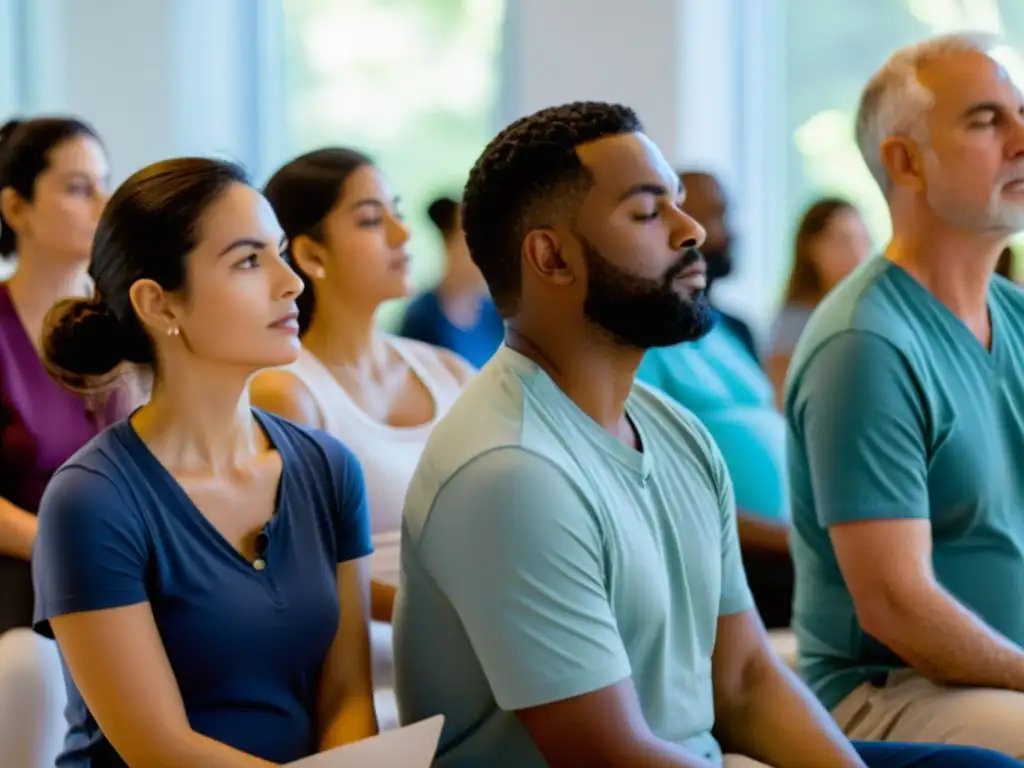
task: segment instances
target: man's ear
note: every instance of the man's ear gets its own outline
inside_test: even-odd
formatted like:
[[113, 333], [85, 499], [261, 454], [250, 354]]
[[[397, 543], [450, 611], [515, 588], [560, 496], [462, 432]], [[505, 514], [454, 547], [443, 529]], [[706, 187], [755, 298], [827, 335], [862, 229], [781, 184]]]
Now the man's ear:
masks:
[[563, 256], [563, 238], [553, 228], [542, 228], [529, 231], [523, 241], [523, 255], [527, 265], [541, 280], [556, 285], [571, 285], [577, 277], [570, 263]]
[[919, 144], [911, 139], [905, 137], [893, 136], [884, 140], [880, 149], [880, 156], [892, 185], [917, 191], [923, 190], [926, 184], [923, 157]]

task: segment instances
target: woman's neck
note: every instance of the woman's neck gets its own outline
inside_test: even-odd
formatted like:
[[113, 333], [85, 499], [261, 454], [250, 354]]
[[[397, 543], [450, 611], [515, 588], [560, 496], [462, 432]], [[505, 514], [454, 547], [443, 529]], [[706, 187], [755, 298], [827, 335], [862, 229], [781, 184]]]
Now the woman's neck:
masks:
[[375, 311], [343, 306], [340, 301], [324, 307], [317, 307], [313, 320], [302, 339], [303, 345], [329, 368], [351, 368], [368, 371], [378, 368], [387, 358], [387, 349], [376, 325]]
[[255, 456], [267, 450], [267, 441], [251, 412], [248, 388], [249, 373], [243, 371], [205, 370], [202, 364], [192, 360], [175, 366], [172, 360], [165, 365], [166, 369], [175, 371], [173, 377], [158, 377], [154, 385], [152, 397], [132, 418], [133, 427], [163, 464], [175, 472], [227, 475], [248, 463]]
[[85, 297], [91, 294], [92, 288], [87, 273], [87, 262], [70, 262], [28, 249], [19, 250], [17, 269], [7, 283], [12, 302], [26, 331], [36, 345], [42, 333], [45, 317], [50, 308], [61, 299], [69, 297]]

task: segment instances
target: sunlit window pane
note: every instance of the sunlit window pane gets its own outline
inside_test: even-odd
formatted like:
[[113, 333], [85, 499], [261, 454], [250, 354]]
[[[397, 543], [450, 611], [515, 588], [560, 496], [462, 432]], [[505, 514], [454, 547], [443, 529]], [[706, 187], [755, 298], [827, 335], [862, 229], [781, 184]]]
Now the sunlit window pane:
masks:
[[349, 145], [365, 151], [373, 156], [404, 201], [402, 206], [412, 228], [413, 278], [418, 286], [426, 286], [439, 276], [441, 247], [423, 210], [435, 194], [461, 191], [468, 170], [494, 132], [500, 87], [501, 31], [504, 18], [503, 0], [285, 0], [289, 129], [293, 154], [328, 145]]

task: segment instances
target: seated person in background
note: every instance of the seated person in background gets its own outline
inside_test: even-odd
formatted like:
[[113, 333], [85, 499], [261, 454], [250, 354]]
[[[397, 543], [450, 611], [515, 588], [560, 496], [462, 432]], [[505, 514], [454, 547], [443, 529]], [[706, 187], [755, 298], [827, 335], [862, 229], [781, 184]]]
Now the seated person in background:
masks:
[[427, 213], [443, 239], [445, 254], [444, 274], [439, 284], [429, 291], [420, 294], [409, 301], [398, 332], [402, 336], [449, 349], [464, 358], [477, 368], [483, 367], [504, 339], [504, 326], [478, 269], [469, 257], [462, 228], [459, 204], [455, 199], [443, 197], [432, 202]]
[[850, 202], [835, 198], [824, 198], [811, 205], [802, 216], [796, 234], [792, 268], [785, 291], [783, 304], [769, 334], [765, 364], [781, 410], [786, 376], [793, 350], [813, 310], [825, 295], [869, 256], [871, 249], [870, 236], [859, 212]]
[[[793, 573], [788, 544], [789, 494], [785, 452], [785, 421], [775, 405], [775, 393], [754, 352], [751, 334], [744, 323], [717, 311], [711, 332], [696, 341], [648, 350], [637, 373], [638, 379], [659, 389], [697, 416], [713, 437], [724, 458], [735, 490], [740, 542], [745, 568], [759, 613], [768, 628], [789, 627], [793, 589]], [[707, 238], [701, 250], [707, 265], [709, 296], [715, 279], [727, 277], [732, 267], [731, 245], [735, 241], [727, 220], [726, 199], [719, 183], [707, 174], [683, 173], [681, 177], [686, 193], [683, 209], [707, 230]]]
[[49, 369], [69, 388], [99, 386], [125, 361], [156, 370], [150, 403], [94, 438], [56, 472], [42, 499], [33, 560], [37, 632], [55, 637], [69, 672], [68, 734], [60, 765], [87, 768], [138, 766], [193, 766], [205, 768], [269, 768], [371, 735], [377, 731], [371, 683], [367, 584], [361, 560], [371, 551], [362, 471], [351, 453], [335, 439], [250, 408], [246, 382], [258, 369], [292, 363], [299, 353], [295, 302], [303, 284], [287, 263], [285, 240], [269, 206], [237, 167], [222, 161], [186, 158], [158, 163], [133, 174], [113, 195], [103, 212], [93, 244], [90, 269], [98, 293], [91, 299], [67, 299], [51, 309], [43, 349]]
[[108, 424], [127, 415], [118, 398], [85, 398], [62, 388], [49, 374], [38, 353], [45, 315], [55, 302], [70, 295], [89, 296], [93, 290], [87, 272], [92, 237], [108, 195], [109, 169], [104, 147], [93, 128], [75, 119], [44, 117], [21, 122], [11, 121], [0, 128], [0, 261], [17, 260], [17, 270], [6, 283], [0, 283], [0, 766], [53, 766], [63, 737], [63, 688], [59, 657], [52, 642], [45, 642], [32, 632], [33, 597], [30, 557], [37, 527], [36, 511], [47, 482], [63, 463]]
[[985, 746], [1024, 758], [1024, 352], [1024, 292], [992, 271], [1009, 237], [1024, 229], [1024, 97], [989, 53], [991, 43], [982, 36], [952, 35], [901, 50], [870, 80], [859, 105], [857, 137], [862, 154], [888, 201], [894, 236], [883, 257], [870, 261], [836, 289], [815, 312], [794, 356], [785, 406], [789, 424], [796, 595], [793, 624], [799, 640], [801, 673], [854, 738], [944, 741]]
[[250, 384], [254, 404], [297, 422], [320, 429], [345, 443], [357, 455], [366, 475], [374, 553], [369, 560], [374, 678], [381, 727], [395, 725], [391, 620], [399, 573], [399, 548], [402, 508], [408, 484], [434, 424], [449, 409], [473, 371], [464, 360], [445, 349], [383, 333], [375, 323], [380, 304], [407, 295], [409, 284], [407, 244], [410, 232], [397, 209], [397, 198], [380, 171], [366, 155], [346, 147], [316, 149], [287, 163], [270, 178], [264, 192], [291, 244], [292, 264], [306, 285], [297, 302], [303, 350], [294, 366], [261, 373]]
[[724, 325], [737, 342], [756, 360], [759, 356], [754, 335], [747, 321], [717, 306], [713, 285], [730, 277], [733, 273], [735, 255], [733, 249], [735, 237], [730, 224], [729, 200], [720, 181], [710, 173], [693, 170], [681, 170], [679, 176], [686, 191], [685, 210], [703, 226], [708, 236], [701, 250], [706, 262], [708, 287], [706, 292], [716, 323]]
[[705, 233], [679, 206], [680, 181], [629, 109], [614, 104], [580, 103], [540, 111], [509, 126], [488, 146], [470, 174], [464, 205], [468, 244], [508, 325], [507, 343], [473, 381], [433, 433], [409, 489], [403, 526], [402, 575], [395, 615], [397, 692], [403, 722], [442, 712], [447, 717], [436, 767], [575, 768], [579, 766], [697, 768], [723, 765], [722, 750], [737, 755], [730, 764], [802, 768], [895, 765], [976, 766], [1014, 763], [983, 752], [939, 755], [936, 763], [907, 759], [914, 748], [868, 745], [863, 760], [812, 696], [772, 653], [746, 586], [740, 560], [729, 475], [709, 435], [693, 416], [633, 378], [646, 348], [698, 338], [708, 327], [704, 266], [698, 249]]

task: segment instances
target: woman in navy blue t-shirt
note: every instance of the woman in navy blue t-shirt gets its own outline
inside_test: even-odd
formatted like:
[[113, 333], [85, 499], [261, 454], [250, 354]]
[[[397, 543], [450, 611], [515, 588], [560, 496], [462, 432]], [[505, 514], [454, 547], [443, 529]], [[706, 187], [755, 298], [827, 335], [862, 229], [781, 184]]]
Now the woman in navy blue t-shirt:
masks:
[[155, 164], [133, 175], [115, 192], [103, 214], [93, 246], [91, 269], [97, 298], [66, 300], [51, 310], [43, 348], [50, 370], [70, 389], [107, 386], [125, 362], [154, 369], [151, 402], [91, 441], [56, 473], [42, 500], [33, 562], [37, 631], [55, 636], [70, 673], [69, 732], [59, 766], [98, 768], [127, 765], [246, 768], [286, 763], [376, 733], [368, 634], [368, 591], [362, 561], [371, 549], [362, 472], [349, 450], [333, 438], [250, 408], [246, 382], [260, 369], [292, 363], [299, 352], [295, 302], [302, 283], [288, 265], [286, 242], [268, 204], [235, 165], [208, 159], [177, 159]]

